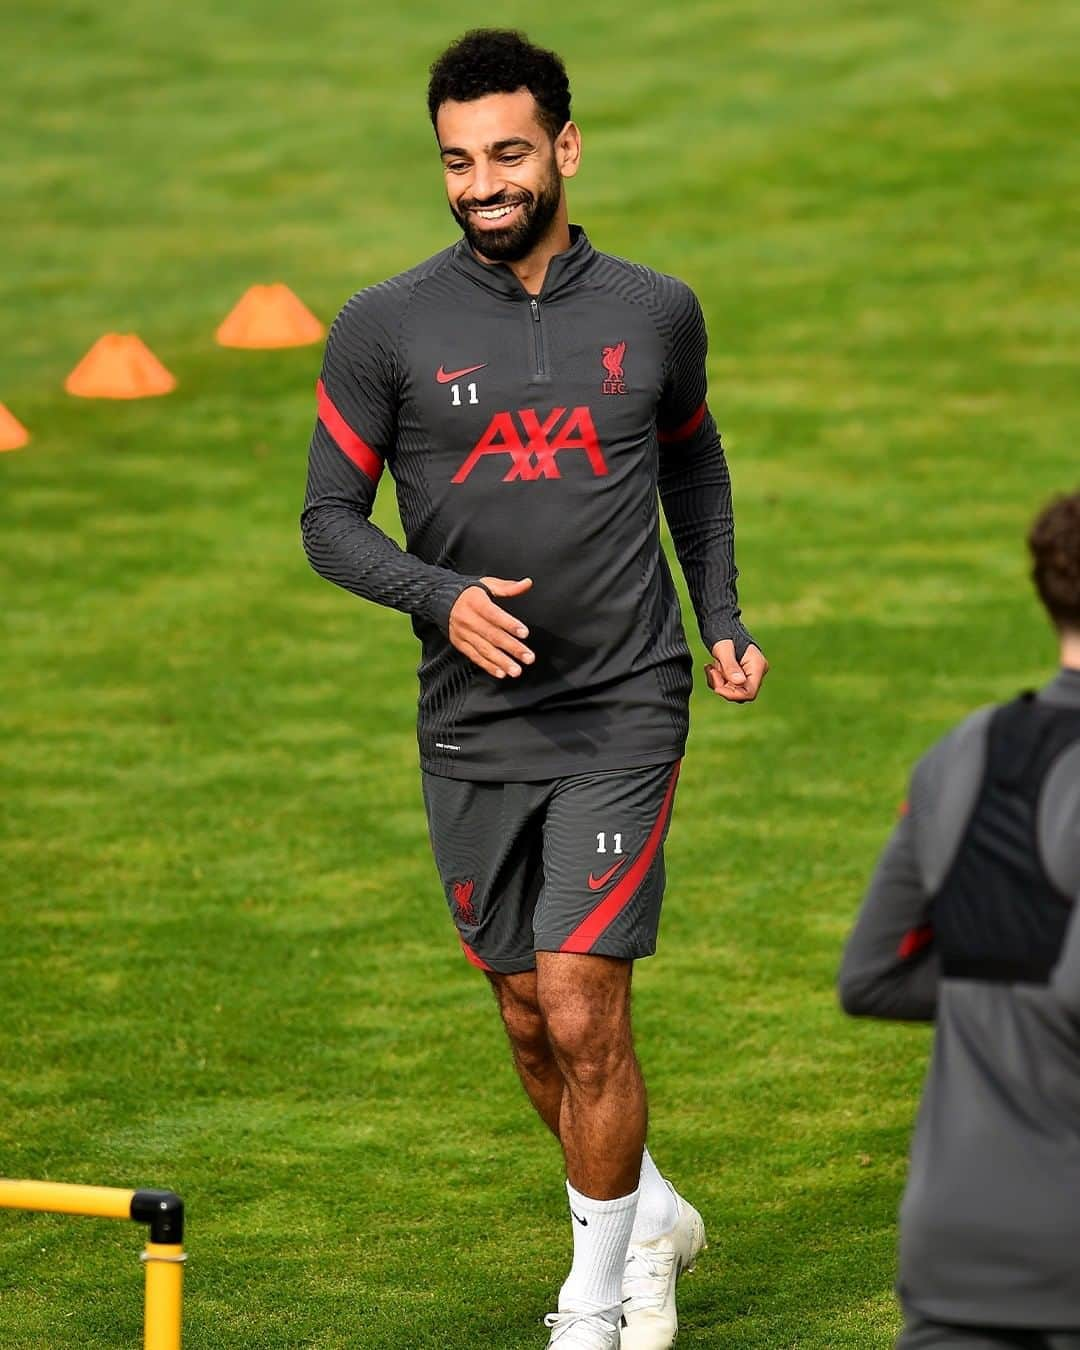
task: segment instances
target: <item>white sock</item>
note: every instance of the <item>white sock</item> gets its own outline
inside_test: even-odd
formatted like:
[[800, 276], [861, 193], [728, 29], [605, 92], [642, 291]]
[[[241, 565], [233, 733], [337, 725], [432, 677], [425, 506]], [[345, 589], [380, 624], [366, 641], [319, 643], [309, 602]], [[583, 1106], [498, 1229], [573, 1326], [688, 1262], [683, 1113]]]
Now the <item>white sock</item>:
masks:
[[647, 1242], [671, 1230], [677, 1222], [678, 1212], [675, 1190], [659, 1172], [646, 1147], [643, 1153], [640, 1177], [637, 1209], [634, 1221], [631, 1240], [635, 1243]]
[[580, 1194], [567, 1180], [566, 1187], [570, 1205], [574, 1242], [574, 1252], [572, 1268], [560, 1291], [558, 1307], [560, 1311], [598, 1313], [618, 1325], [622, 1307], [622, 1278], [639, 1192], [611, 1200], [596, 1200]]

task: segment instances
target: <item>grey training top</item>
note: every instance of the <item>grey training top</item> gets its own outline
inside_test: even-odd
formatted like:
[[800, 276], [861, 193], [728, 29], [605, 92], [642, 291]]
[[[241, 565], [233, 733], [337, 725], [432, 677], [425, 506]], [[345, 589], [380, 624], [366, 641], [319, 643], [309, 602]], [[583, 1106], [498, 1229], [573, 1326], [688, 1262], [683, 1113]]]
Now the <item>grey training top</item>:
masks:
[[[899, 1295], [909, 1305], [935, 1322], [1080, 1330], [1080, 921], [1074, 908], [1059, 961], [1046, 985], [943, 978], [930, 927], [930, 902], [951, 869], [982, 783], [992, 707], [972, 714], [922, 757], [911, 779], [909, 805], [884, 849], [843, 958], [838, 984], [843, 1007], [852, 1014], [936, 1022], [934, 1046], [911, 1149], [909, 1178], [900, 1214]], [[1080, 900], [1080, 743], [1075, 742], [1055, 760], [1039, 796], [1036, 825], [1040, 861], [1051, 883], [1067, 896]], [[1040, 702], [1080, 710], [1080, 670], [1065, 669], [1038, 694]]]
[[[422, 645], [418, 731], [422, 767], [433, 774], [467, 779], [530, 780], [673, 761], [684, 751], [692, 668], [675, 591], [660, 543], [658, 491], [707, 647], [730, 637], [739, 656], [750, 641], [738, 609], [730, 481], [720, 439], [706, 404], [706, 332], [697, 298], [682, 281], [595, 251], [579, 227], [572, 227], [572, 247], [552, 259], [539, 297], [530, 297], [507, 266], [482, 264], [462, 241], [404, 274], [360, 292], [345, 305], [327, 341], [301, 528], [308, 557], [318, 573], [362, 597], [407, 611]], [[460, 592], [482, 575], [534, 579], [531, 592], [499, 603], [527, 623], [536, 661], [516, 679], [492, 679], [450, 645], [448, 615]], [[404, 552], [369, 520], [383, 464], [393, 477], [407, 545]]]

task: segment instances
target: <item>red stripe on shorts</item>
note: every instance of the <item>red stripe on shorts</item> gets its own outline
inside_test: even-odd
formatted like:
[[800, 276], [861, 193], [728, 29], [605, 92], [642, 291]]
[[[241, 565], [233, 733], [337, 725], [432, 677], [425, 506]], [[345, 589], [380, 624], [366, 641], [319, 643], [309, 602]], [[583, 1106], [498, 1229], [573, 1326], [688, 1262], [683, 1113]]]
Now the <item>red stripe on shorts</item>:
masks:
[[482, 971], [492, 971], [492, 968], [485, 962], [459, 934], [459, 938], [464, 954], [470, 963]]
[[675, 763], [658, 816], [642, 849], [607, 896], [593, 909], [563, 943], [559, 951], [571, 953], [588, 953], [598, 939], [625, 907], [648, 872], [660, 845], [671, 809], [681, 763]]

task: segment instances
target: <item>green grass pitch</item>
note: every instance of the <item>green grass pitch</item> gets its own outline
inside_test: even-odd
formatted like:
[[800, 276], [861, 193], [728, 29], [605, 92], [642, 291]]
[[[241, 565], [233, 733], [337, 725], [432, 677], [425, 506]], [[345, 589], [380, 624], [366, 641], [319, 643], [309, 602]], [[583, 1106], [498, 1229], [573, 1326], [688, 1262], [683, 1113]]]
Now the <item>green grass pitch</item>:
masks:
[[[412, 264], [452, 238], [423, 100], [426, 64], [468, 22], [517, 22], [567, 56], [587, 152], [571, 205], [599, 247], [684, 276], [699, 292], [711, 327], [711, 403], [725, 436], [735, 485], [745, 613], [775, 666], [758, 706], [730, 709], [700, 692], [668, 851], [670, 882], [659, 957], [638, 971], [636, 1010], [658, 1159], [706, 1214], [712, 1247], [681, 1295], [685, 1347], [887, 1347], [894, 1332], [893, 1221], [928, 1040], [925, 1030], [845, 1023], [831, 990], [840, 945], [917, 753], [968, 708], [1043, 679], [1055, 655], [1026, 584], [1022, 529], [1048, 494], [1077, 484], [1075, 365], [1079, 323], [1066, 287], [1080, 260], [1065, 217], [1079, 185], [1074, 74], [1080, 59], [1077, 7], [1061, 0], [718, 2], [619, 6], [584, 0], [555, 17], [515, 0], [475, 17], [425, 0], [395, 5], [55, 0], [6, 13], [0, 397], [34, 433], [30, 448], [0, 457], [2, 915], [0, 919], [0, 1171], [11, 1176], [176, 1188], [188, 1201], [187, 1348], [537, 1347], [569, 1248], [557, 1155], [515, 1083], [487, 987], [459, 955], [427, 851], [412, 732], [414, 642], [403, 617], [362, 605], [309, 573], [296, 531], [319, 351], [222, 352], [213, 328], [249, 283], [284, 279], [325, 319], [353, 290]], [[140, 1339], [140, 1231], [99, 1221], [0, 1213], [0, 1346], [131, 1347]], [[62, 377], [105, 330], [137, 331], [181, 381], [172, 397], [123, 405], [67, 399]]]

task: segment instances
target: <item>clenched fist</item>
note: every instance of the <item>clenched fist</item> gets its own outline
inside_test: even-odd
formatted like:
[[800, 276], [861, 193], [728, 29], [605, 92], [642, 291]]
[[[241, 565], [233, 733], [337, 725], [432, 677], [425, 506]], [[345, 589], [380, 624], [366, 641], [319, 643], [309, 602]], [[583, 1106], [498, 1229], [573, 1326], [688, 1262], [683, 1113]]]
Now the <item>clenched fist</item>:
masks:
[[705, 667], [707, 682], [711, 691], [731, 702], [739, 703], [752, 701], [757, 695], [761, 683], [769, 669], [768, 661], [756, 645], [750, 644], [739, 661], [735, 657], [734, 643], [730, 640], [722, 640], [712, 647], [713, 662]]

